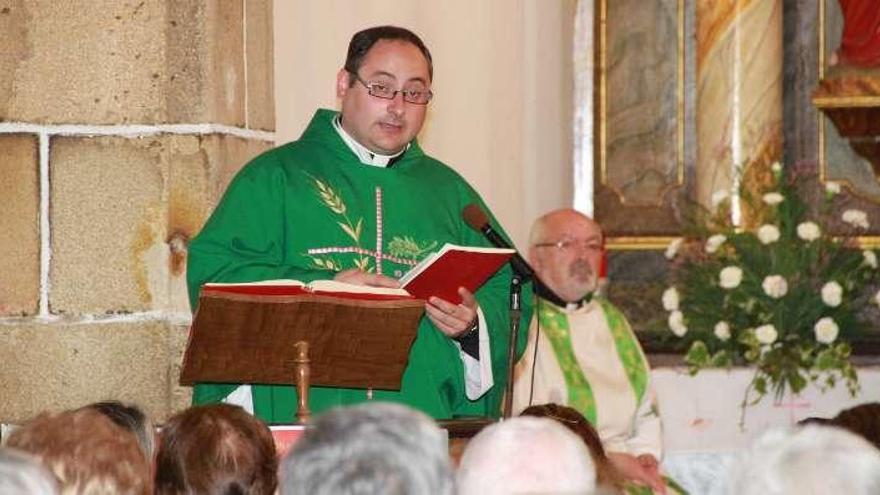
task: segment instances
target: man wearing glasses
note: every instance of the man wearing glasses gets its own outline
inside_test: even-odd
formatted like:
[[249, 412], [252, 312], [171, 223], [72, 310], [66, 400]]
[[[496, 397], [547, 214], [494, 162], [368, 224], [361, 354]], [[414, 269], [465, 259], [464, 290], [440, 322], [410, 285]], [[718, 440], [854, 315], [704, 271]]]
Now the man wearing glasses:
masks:
[[[192, 308], [196, 305], [200, 286], [206, 282], [238, 282], [274, 279], [333, 279], [363, 285], [398, 287], [397, 279], [423, 258], [447, 242], [463, 245], [487, 245], [486, 241], [461, 220], [462, 207], [474, 202], [486, 207], [475, 191], [452, 169], [425, 154], [415, 139], [423, 124], [432, 93], [432, 61], [428, 49], [414, 33], [398, 27], [384, 26], [358, 31], [350, 42], [346, 61], [335, 81], [342, 112], [319, 109], [300, 139], [267, 152], [246, 165], [229, 186], [219, 206], [189, 248], [188, 283]], [[428, 302], [399, 392], [311, 387], [310, 406], [316, 412], [335, 406], [375, 399], [402, 402], [440, 419], [461, 415], [497, 415], [504, 386], [509, 268], [504, 268], [474, 294], [461, 288], [462, 303], [455, 304], [433, 297]], [[197, 385], [193, 402], [233, 401], [249, 408], [266, 421], [291, 422], [297, 406], [293, 387], [218, 385]]]
[[627, 482], [650, 487], [654, 493], [668, 493], [658, 468], [662, 450], [661, 424], [651, 383], [649, 365], [634, 334], [622, 313], [602, 297], [591, 297], [596, 289], [603, 247], [603, 233], [595, 221], [572, 209], [562, 209], [545, 214], [534, 223], [530, 236], [529, 260], [537, 275], [554, 293], [538, 296], [525, 354], [515, 368], [513, 409], [518, 412], [531, 405], [555, 403], [573, 407], [595, 426], [610, 460]]

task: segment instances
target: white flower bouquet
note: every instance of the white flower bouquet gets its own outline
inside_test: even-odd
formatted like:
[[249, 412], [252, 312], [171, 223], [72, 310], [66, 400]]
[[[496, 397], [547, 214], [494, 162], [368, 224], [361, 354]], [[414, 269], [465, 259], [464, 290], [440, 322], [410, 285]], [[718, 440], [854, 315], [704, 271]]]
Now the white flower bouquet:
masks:
[[[798, 181], [784, 179], [780, 167], [774, 166], [766, 181], [766, 189], [753, 197], [741, 197], [750, 207], [752, 229], [735, 227], [730, 220], [728, 195], [717, 195], [714, 208], [696, 228], [694, 235], [674, 240], [664, 254], [674, 265], [672, 272], [673, 283], [663, 294], [662, 307], [669, 312], [668, 325], [671, 332], [684, 341], [687, 351], [684, 358], [693, 374], [706, 367], [729, 367], [735, 364], [754, 365], [755, 374], [743, 397], [743, 407], [756, 403], [771, 391], [778, 400], [788, 392], [799, 393], [811, 382], [825, 390], [843, 381], [852, 395], [858, 390], [858, 377], [850, 359], [851, 349], [848, 339], [862, 331], [858, 313], [865, 304], [880, 304], [880, 293], [870, 294], [870, 286], [880, 278], [876, 253], [828, 235], [797, 194]], [[857, 210], [847, 210], [840, 219], [856, 234], [870, 226], [867, 214]], [[835, 191], [828, 188], [825, 207]]]

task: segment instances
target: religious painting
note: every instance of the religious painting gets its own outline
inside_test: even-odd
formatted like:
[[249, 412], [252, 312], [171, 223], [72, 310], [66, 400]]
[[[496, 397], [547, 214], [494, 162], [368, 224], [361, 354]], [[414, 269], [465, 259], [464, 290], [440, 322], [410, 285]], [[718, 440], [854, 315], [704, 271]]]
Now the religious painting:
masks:
[[872, 203], [880, 204], [880, 147], [877, 143], [877, 135], [865, 128], [874, 127], [880, 135], [880, 123], [872, 123], [880, 117], [880, 36], [880, 11], [875, 0], [821, 0], [819, 11], [819, 70], [820, 86], [813, 101], [825, 112], [819, 114], [819, 172], [821, 180], [840, 184], [851, 194]]
[[596, 132], [595, 159], [595, 215], [610, 236], [653, 236], [674, 234], [679, 228], [674, 212], [677, 199], [685, 183], [685, 161], [684, 0], [597, 0], [596, 56], [597, 82], [595, 90]]

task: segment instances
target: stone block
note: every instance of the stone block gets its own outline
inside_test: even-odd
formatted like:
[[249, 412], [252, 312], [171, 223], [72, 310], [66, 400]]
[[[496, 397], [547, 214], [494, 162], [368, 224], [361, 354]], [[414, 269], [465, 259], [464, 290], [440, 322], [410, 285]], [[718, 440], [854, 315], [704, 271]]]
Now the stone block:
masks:
[[40, 287], [40, 239], [39, 216], [40, 201], [38, 139], [36, 135], [0, 135], [0, 254], [0, 271], [3, 281], [0, 285], [0, 315], [28, 315], [37, 313]]
[[247, 88], [247, 127], [254, 129], [275, 130], [274, 89], [274, 54], [273, 31], [273, 2], [269, 0], [250, 0], [245, 3], [245, 33]]
[[169, 120], [173, 122], [209, 122], [240, 126], [245, 124], [244, 26], [242, 0], [206, 1], [169, 1], [167, 5], [168, 24], [164, 34], [166, 42], [168, 84], [165, 96]]
[[142, 407], [151, 418], [160, 421], [168, 417], [170, 409], [169, 374], [171, 362], [167, 324], [155, 321], [77, 324], [56, 323], [52, 324], [29, 323], [0, 326], [0, 407], [0, 423], [20, 423], [44, 410], [56, 411], [81, 406], [95, 401], [113, 399], [134, 403]]
[[57, 2], [26, 0], [7, 2], [8, 13], [0, 14], [0, 19], [11, 19], [15, 29], [0, 29], [0, 45], [13, 47], [0, 58], [0, 88], [10, 88], [5, 101], [0, 95], [0, 120], [8, 120], [46, 123], [94, 123], [157, 122], [163, 120], [164, 37], [165, 7], [160, 1], [122, 2], [115, 0], [97, 0], [86, 2]]
[[183, 410], [190, 406], [192, 402], [192, 387], [179, 385], [179, 381], [183, 357], [188, 339], [189, 325], [172, 325], [169, 329], [169, 341], [170, 371], [168, 376], [169, 380], [170, 401], [169, 405], [170, 415]]
[[53, 139], [51, 147], [52, 211], [52, 246], [50, 311], [62, 314], [88, 314], [121, 313], [157, 310], [181, 313], [189, 313], [185, 278], [186, 252], [189, 240], [198, 233], [232, 176], [250, 159], [270, 147], [271, 143], [221, 135], [163, 135], [142, 138], [101, 137], [95, 138], [60, 137]]
[[74, 313], [85, 314], [145, 311], [155, 307], [154, 292], [161, 292], [168, 279], [160, 268], [167, 264], [164, 251], [159, 245], [165, 238], [163, 191], [166, 174], [160, 156], [163, 145], [162, 138], [129, 139], [114, 137], [59, 137], [50, 141], [51, 215], [51, 231], [52, 255], [50, 273], [50, 312], [55, 313]]
[[241, 126], [245, 124], [244, 25], [242, 0], [176, 0], [60, 2], [29, 0], [7, 0], [0, 2], [0, 66], [0, 121], [19, 121], [45, 123], [110, 124], [135, 123], [218, 123]]

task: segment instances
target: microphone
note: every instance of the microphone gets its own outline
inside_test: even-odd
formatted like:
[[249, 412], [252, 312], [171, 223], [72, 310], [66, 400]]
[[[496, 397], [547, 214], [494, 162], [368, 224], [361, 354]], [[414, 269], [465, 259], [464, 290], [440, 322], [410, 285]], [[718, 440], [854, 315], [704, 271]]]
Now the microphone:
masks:
[[566, 301], [557, 294], [544, 283], [540, 279], [522, 256], [496, 231], [491, 226], [488, 215], [479, 205], [472, 203], [464, 207], [462, 211], [462, 216], [466, 223], [475, 230], [481, 232], [491, 244], [497, 247], [514, 249], [515, 253], [510, 261], [513, 270], [524, 282], [532, 280], [535, 294], [560, 306], [565, 306]]
[[[472, 203], [464, 207], [462, 211], [462, 216], [466, 223], [473, 229], [482, 233], [490, 243], [497, 247], [513, 249], [513, 246], [492, 228], [488, 216], [479, 205]], [[518, 252], [515, 252], [510, 262], [514, 271], [525, 281], [536, 279], [533, 269], [528, 264], [521, 256]]]

